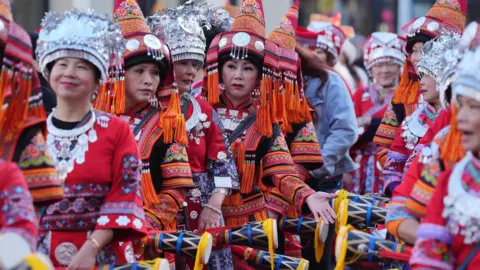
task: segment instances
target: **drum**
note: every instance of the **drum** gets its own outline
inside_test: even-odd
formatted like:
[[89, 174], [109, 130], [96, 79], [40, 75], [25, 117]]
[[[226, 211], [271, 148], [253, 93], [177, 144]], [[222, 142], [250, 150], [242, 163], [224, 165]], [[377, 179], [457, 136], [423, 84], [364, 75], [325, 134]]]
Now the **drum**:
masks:
[[385, 204], [389, 202], [389, 198], [386, 198], [375, 195], [366, 195], [364, 196], [351, 193], [345, 190], [340, 190], [335, 193], [339, 196], [337, 198], [333, 200], [334, 211], [338, 214], [338, 208], [340, 203], [345, 199], [347, 199], [354, 202], [362, 204], [372, 205], [377, 207], [381, 207], [385, 205]]
[[149, 234], [148, 236], [144, 241], [145, 246], [153, 248], [153, 249], [171, 253], [187, 257], [191, 259], [197, 259], [202, 264], [208, 264], [213, 244], [213, 239], [210, 233], [205, 233], [201, 236], [186, 232], [167, 233], [163, 232]]
[[[292, 218], [285, 217], [277, 221], [278, 225], [279, 231], [287, 232], [293, 234], [299, 235], [310, 239], [314, 236], [316, 227], [319, 222], [315, 221], [315, 219], [306, 217]], [[328, 235], [328, 225], [325, 225], [322, 221], [321, 225], [319, 237], [319, 241], [323, 243], [325, 242]]]
[[242, 258], [248, 262], [248, 263], [256, 265], [255, 269], [262, 268], [264, 267], [269, 269], [290, 270], [309, 270], [309, 261], [304, 259], [291, 257], [283, 255], [273, 254], [273, 268], [272, 265], [271, 258], [268, 252], [247, 247], [242, 246], [232, 245], [230, 247], [233, 254], [238, 256]]
[[348, 226], [342, 226], [337, 235], [335, 247], [335, 255], [337, 263], [335, 270], [344, 269], [345, 265], [346, 265], [358, 262], [381, 262], [394, 260], [394, 256], [388, 256], [388, 257], [381, 255], [383, 251], [390, 253], [402, 255], [411, 253], [411, 248], [401, 244], [383, 239], [377, 238], [371, 235], [355, 229], [350, 225]]
[[[269, 219], [262, 222], [254, 222], [246, 224], [244, 226], [237, 228], [231, 228], [219, 233], [216, 237], [215, 245], [219, 244], [222, 245], [240, 245], [259, 248], [265, 249], [269, 249], [269, 241], [272, 241], [273, 245], [273, 248], [278, 249], [278, 238], [277, 223], [273, 219]], [[269, 235], [270, 230], [272, 234], [270, 237]]]
[[170, 269], [169, 265], [168, 260], [164, 259], [157, 258], [157, 259], [149, 261], [142, 261], [134, 263], [127, 264], [119, 266], [113, 266], [107, 265], [99, 267], [95, 267], [95, 270], [168, 270]]
[[347, 199], [341, 203], [337, 213], [337, 229], [342, 226], [351, 225], [361, 230], [376, 226], [378, 224], [384, 224], [385, 222], [387, 212], [385, 208], [377, 207], [371, 205], [356, 203]]
[[324, 224], [321, 217], [318, 222], [311, 218], [302, 217], [298, 218], [288, 218], [284, 218], [279, 220], [278, 222], [280, 230], [286, 232], [299, 235], [311, 240], [312, 239], [316, 240], [314, 243], [316, 261], [319, 262], [323, 254], [324, 247], [328, 234], [329, 225]]

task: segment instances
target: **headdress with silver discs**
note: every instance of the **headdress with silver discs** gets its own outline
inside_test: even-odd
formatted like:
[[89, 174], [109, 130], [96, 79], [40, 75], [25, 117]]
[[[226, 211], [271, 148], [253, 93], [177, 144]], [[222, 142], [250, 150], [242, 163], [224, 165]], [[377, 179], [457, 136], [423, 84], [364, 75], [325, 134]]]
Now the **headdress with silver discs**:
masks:
[[188, 5], [175, 8], [168, 8], [158, 11], [155, 15], [148, 18], [147, 22], [151, 29], [152, 33], [163, 39], [168, 45], [170, 47], [173, 60], [175, 62], [187, 59], [197, 60], [203, 63], [205, 56], [206, 39], [200, 24], [202, 19], [197, 14], [197, 12], [192, 9], [193, 5]]
[[440, 93], [440, 97], [442, 105], [446, 106], [445, 93], [446, 87], [442, 87], [439, 83], [444, 72], [444, 69], [449, 62], [455, 62], [457, 61], [452, 52], [457, 46], [460, 39], [460, 35], [455, 33], [444, 30], [441, 34], [440, 37], [429, 41], [425, 44], [422, 50], [422, 55], [417, 65], [417, 69], [419, 73], [432, 77], [437, 83], [437, 89]]
[[[206, 77], [203, 91], [207, 96], [208, 101], [213, 105], [219, 103], [220, 99], [219, 72], [220, 62], [229, 59], [246, 59], [251, 61], [257, 66], [259, 71], [262, 75], [262, 81], [260, 89], [260, 96], [259, 107], [257, 113], [257, 126], [261, 134], [268, 137], [272, 135], [272, 123], [277, 122], [277, 118], [273, 114], [270, 109], [276, 106], [276, 102], [272, 102], [271, 108], [268, 100], [273, 100], [273, 91], [277, 90], [273, 84], [280, 76], [278, 57], [278, 46], [272, 41], [266, 40], [265, 23], [263, 5], [261, 0], [244, 0], [235, 18], [230, 31], [225, 33], [221, 33], [216, 36], [212, 42], [208, 51], [206, 67], [208, 75]], [[275, 83], [277, 89], [279, 84]]]
[[135, 0], [116, 0], [114, 6], [113, 21], [121, 25], [121, 33], [126, 40], [126, 49], [123, 53], [122, 58], [122, 64], [111, 69], [109, 83], [103, 86], [95, 104], [96, 108], [103, 109], [115, 114], [124, 114], [126, 99], [125, 92], [126, 90], [124, 70], [141, 63], [152, 63], [158, 66], [160, 70], [160, 82], [156, 92], [152, 98], [154, 105], [159, 105], [160, 115], [159, 127], [164, 129], [164, 134], [163, 138], [165, 143], [170, 143], [174, 141], [185, 144], [189, 143], [188, 142], [185, 130], [185, 121], [181, 112], [178, 91], [175, 85], [174, 74], [171, 53], [167, 44], [152, 33], [139, 6]]

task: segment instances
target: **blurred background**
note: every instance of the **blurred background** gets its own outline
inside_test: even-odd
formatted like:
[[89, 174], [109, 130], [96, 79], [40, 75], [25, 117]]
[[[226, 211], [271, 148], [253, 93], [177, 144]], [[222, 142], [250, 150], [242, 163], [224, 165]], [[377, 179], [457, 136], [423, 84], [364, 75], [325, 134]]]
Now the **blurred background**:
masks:
[[[342, 24], [354, 26], [357, 34], [366, 36], [375, 31], [383, 31], [400, 32], [400, 27], [415, 17], [423, 16], [433, 4], [435, 0], [301, 0], [300, 17], [300, 25], [305, 26], [308, 22], [311, 13], [321, 13], [327, 15], [332, 15], [338, 12], [342, 13]], [[93, 8], [96, 12], [108, 13], [112, 12], [114, 0], [12, 0], [15, 21], [23, 26], [29, 31], [33, 31], [37, 29], [45, 12], [49, 10], [63, 11], [73, 7], [84, 8]], [[267, 25], [267, 32], [271, 31], [279, 22], [294, 0], [263, 0]], [[185, 2], [185, 0], [137, 0], [145, 14], [152, 14], [155, 10], [165, 7], [174, 7]], [[469, 21], [480, 19], [480, 0], [469, 0]], [[205, 0], [219, 7], [229, 5], [236, 6], [240, 4], [242, 0]]]

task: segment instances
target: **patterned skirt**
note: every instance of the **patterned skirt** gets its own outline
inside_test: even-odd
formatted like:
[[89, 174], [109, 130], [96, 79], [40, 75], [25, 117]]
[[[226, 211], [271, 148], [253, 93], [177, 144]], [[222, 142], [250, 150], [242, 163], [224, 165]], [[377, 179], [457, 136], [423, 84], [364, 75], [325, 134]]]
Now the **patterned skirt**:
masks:
[[[181, 208], [177, 216], [177, 230], [183, 231], [182, 230], [190, 231], [197, 230], [199, 218], [202, 210], [202, 204], [207, 204], [212, 194], [214, 187], [214, 180], [208, 177], [208, 173], [204, 173], [193, 173], [193, 179], [197, 188], [189, 191], [189, 194], [186, 200], [187, 204], [186, 206]], [[232, 254], [229, 247], [223, 249], [213, 250], [209, 260], [208, 269], [211, 270], [233, 270]], [[220, 220], [220, 226], [226, 226], [223, 218], [221, 215]]]

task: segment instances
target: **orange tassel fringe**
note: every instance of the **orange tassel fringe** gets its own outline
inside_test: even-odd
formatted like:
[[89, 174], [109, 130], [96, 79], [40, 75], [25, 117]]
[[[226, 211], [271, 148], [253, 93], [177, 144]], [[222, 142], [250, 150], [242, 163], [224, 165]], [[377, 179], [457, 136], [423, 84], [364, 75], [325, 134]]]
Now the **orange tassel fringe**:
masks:
[[159, 126], [163, 129], [164, 133], [164, 142], [168, 144], [174, 141], [186, 145], [188, 144], [188, 140], [186, 132], [185, 120], [181, 112], [180, 99], [178, 91], [174, 91], [170, 97], [170, 101], [166, 110], [161, 112]]
[[461, 144], [461, 132], [459, 132], [457, 128], [456, 117], [458, 113], [458, 109], [456, 104], [452, 104], [452, 115], [450, 123], [450, 129], [445, 140], [445, 142], [441, 150], [441, 156], [442, 160], [452, 162], [457, 162], [464, 157], [466, 153]]
[[417, 102], [418, 95], [418, 91], [420, 87], [420, 81], [410, 81], [408, 70], [408, 64], [407, 60], [405, 60], [402, 73], [399, 84], [397, 88], [394, 93], [393, 102], [397, 104], [403, 104], [408, 105], [413, 104]]

